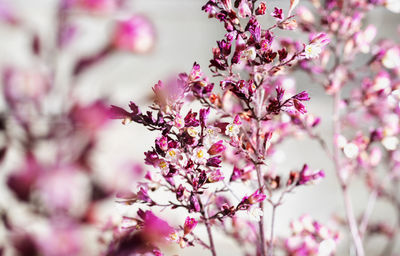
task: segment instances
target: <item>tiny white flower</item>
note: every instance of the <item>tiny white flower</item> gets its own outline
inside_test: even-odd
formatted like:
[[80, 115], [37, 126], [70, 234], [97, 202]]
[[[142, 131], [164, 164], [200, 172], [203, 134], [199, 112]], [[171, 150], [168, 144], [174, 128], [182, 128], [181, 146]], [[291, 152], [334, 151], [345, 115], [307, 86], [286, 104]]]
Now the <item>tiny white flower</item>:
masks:
[[242, 52], [241, 57], [241, 59], [252, 60], [254, 60], [256, 57], [256, 49], [254, 47], [250, 47], [248, 48]]
[[218, 138], [218, 134], [219, 134], [221, 130], [218, 128], [212, 127], [214, 128], [209, 129], [207, 128], [204, 132], [205, 137], [204, 138], [204, 146], [209, 147], [216, 142]]
[[400, 1], [398, 0], [386, 0], [385, 3], [386, 8], [391, 11], [395, 13], [400, 13]]
[[378, 75], [375, 79], [374, 81], [373, 88], [375, 91], [384, 90], [389, 92], [390, 94], [391, 88], [391, 81], [389, 77], [390, 76], [384, 75]]
[[249, 216], [256, 220], [256, 221], [260, 221], [261, 216], [263, 216], [264, 215], [262, 210], [258, 207], [254, 207], [254, 206], [248, 209]]
[[174, 162], [178, 160], [178, 156], [180, 155], [180, 151], [179, 150], [174, 148], [170, 148], [167, 152], [165, 158], [169, 161]]
[[218, 135], [221, 131], [221, 129], [217, 127], [210, 126], [206, 128], [204, 133], [206, 137], [209, 141], [214, 141], [218, 136]]
[[315, 44], [310, 44], [305, 47], [305, 57], [308, 59], [314, 58], [318, 57], [322, 50], [320, 46], [321, 45]]
[[399, 143], [399, 139], [397, 137], [393, 136], [387, 136], [389, 137], [385, 137], [382, 141], [383, 146], [388, 150], [392, 151], [396, 149]]
[[318, 255], [323, 256], [333, 255], [331, 254], [335, 251], [336, 245], [335, 241], [332, 239], [324, 239], [319, 245], [318, 251]]
[[306, 230], [312, 233], [315, 231], [315, 228], [313, 224], [313, 220], [310, 215], [305, 215], [300, 219], [302, 220], [300, 220], [305, 230]]
[[206, 149], [203, 147], [198, 147], [194, 149], [193, 154], [193, 161], [198, 164], [204, 164], [206, 163], [209, 156]]
[[180, 154], [179, 154], [177, 158], [177, 162], [179, 166], [184, 167], [186, 166], [188, 161], [187, 161], [188, 159], [186, 155], [187, 154], [182, 153]]
[[[385, 55], [383, 56], [382, 63], [386, 68], [391, 69], [398, 67], [400, 67], [400, 49], [398, 48], [390, 48], [390, 49], [386, 51]], [[400, 4], [400, 1], [399, 2]]]
[[335, 143], [339, 148], [343, 148], [345, 147], [347, 143], [347, 139], [342, 135], [336, 135], [335, 138]]
[[343, 149], [345, 156], [351, 159], [353, 159], [357, 157], [359, 153], [359, 148], [353, 143], [349, 143], [345, 145]]
[[184, 120], [181, 116], [177, 115], [175, 118], [174, 122], [174, 126], [179, 129], [183, 128], [185, 123], [184, 124]]
[[323, 226], [319, 228], [318, 233], [321, 237], [321, 238], [326, 239], [328, 239], [330, 237], [330, 233], [328, 228], [324, 226]]
[[179, 242], [180, 236], [179, 238], [179, 234], [175, 231], [169, 235], [169, 239], [170, 241]]
[[168, 162], [164, 161], [166, 160], [162, 160], [158, 162], [158, 166], [160, 170], [164, 173], [165, 173], [169, 170], [169, 166]]
[[227, 125], [226, 129], [225, 134], [230, 137], [236, 137], [239, 133], [240, 129], [238, 125], [232, 123], [228, 125]]
[[121, 228], [119, 229], [126, 229], [131, 228], [137, 225], [138, 224], [136, 220], [133, 218], [123, 216], [122, 220], [119, 227]]
[[294, 234], [298, 234], [302, 232], [304, 229], [304, 227], [301, 221], [297, 220], [293, 220], [295, 221], [292, 221], [290, 225], [292, 230]]
[[187, 133], [192, 137], [197, 137], [198, 133], [199, 133], [197, 129], [194, 127], [190, 127], [188, 128], [187, 129]]
[[372, 166], [377, 166], [380, 162], [382, 158], [382, 153], [380, 149], [380, 148], [376, 148], [378, 147], [372, 149], [370, 154], [369, 161]]

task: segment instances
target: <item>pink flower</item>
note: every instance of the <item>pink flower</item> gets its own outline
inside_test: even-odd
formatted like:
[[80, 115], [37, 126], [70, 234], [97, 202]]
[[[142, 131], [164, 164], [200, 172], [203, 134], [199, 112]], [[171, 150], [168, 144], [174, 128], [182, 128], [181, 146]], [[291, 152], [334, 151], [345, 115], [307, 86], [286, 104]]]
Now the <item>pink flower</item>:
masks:
[[187, 217], [184, 224], [184, 235], [186, 235], [192, 232], [195, 227], [197, 226], [198, 222], [199, 221], [197, 221], [193, 218]]
[[220, 169], [218, 169], [214, 171], [208, 176], [208, 181], [211, 183], [217, 182], [223, 180], [224, 178], [223, 174], [221, 173]]
[[197, 80], [203, 76], [203, 72], [201, 70], [200, 65], [195, 62], [193, 66], [191, 73], [190, 71], [189, 79], [193, 81]]
[[303, 167], [299, 174], [299, 179], [297, 183], [298, 185], [309, 184], [318, 180], [325, 177], [325, 174], [323, 170], [315, 171], [311, 171], [306, 163]]
[[238, 8], [239, 8], [239, 17], [243, 18], [251, 16], [252, 13], [249, 6], [248, 0], [241, 0], [241, 1]]
[[134, 16], [126, 20], [120, 21], [116, 25], [114, 36], [113, 43], [116, 48], [122, 50], [130, 51], [134, 53], [145, 53], [150, 51], [154, 47], [155, 39], [155, 34], [153, 26], [148, 20], [148, 19], [142, 16]]
[[321, 47], [321, 48], [325, 46], [330, 43], [330, 40], [327, 34], [325, 33], [318, 33], [310, 42], [310, 44], [315, 44]]
[[166, 151], [168, 150], [168, 138], [164, 136], [161, 137], [156, 140], [157, 147], [158, 146], [161, 150]]
[[284, 10], [275, 7], [273, 13], [272, 11], [271, 15], [279, 20], [282, 20], [284, 18], [283, 11]]

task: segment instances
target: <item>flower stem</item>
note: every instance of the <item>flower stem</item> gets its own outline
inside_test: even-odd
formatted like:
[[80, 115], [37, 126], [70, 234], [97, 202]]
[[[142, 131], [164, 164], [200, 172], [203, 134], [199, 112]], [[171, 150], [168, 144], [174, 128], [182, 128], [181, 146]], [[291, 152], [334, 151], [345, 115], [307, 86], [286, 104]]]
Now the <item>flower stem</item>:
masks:
[[358, 228], [356, 219], [354, 213], [353, 207], [348, 190], [348, 185], [345, 180], [341, 173], [342, 168], [340, 158], [340, 150], [338, 146], [335, 141], [336, 135], [341, 135], [340, 112], [340, 105], [341, 101], [340, 90], [339, 88], [338, 91], [334, 94], [333, 115], [333, 134], [334, 132], [333, 141], [333, 148], [334, 146], [333, 154], [333, 158], [335, 170], [336, 175], [341, 187], [343, 196], [346, 215], [347, 221], [355, 248], [357, 256], [363, 256], [365, 255], [363, 246], [360, 234]]
[[273, 244], [274, 239], [274, 235], [275, 217], [277, 205], [274, 204], [273, 206], [272, 213], [271, 221], [270, 234], [270, 238], [268, 244], [269, 245], [268, 252], [268, 256], [273, 256], [274, 254], [274, 242]]
[[[264, 256], [265, 256], [265, 243], [264, 224], [264, 216], [262, 215], [261, 214], [259, 222], [260, 240], [260, 247], [261, 255]], [[257, 172], [258, 184], [260, 188], [263, 186], [262, 179], [261, 169], [260, 165], [257, 165], [256, 168]], [[264, 213], [264, 204], [262, 200], [259, 204], [259, 206], [262, 212]]]
[[217, 256], [215, 246], [213, 238], [212, 231], [209, 221], [209, 219], [206, 212], [205, 207], [201, 201], [200, 197], [198, 195], [198, 199], [201, 204], [201, 214], [204, 219], [204, 221], [206, 228], [208, 236], [209, 242], [209, 248], [211, 252], [212, 256]]
[[216, 252], [214, 243], [213, 238], [212, 232], [209, 222], [208, 218], [205, 217], [205, 224], [207, 231], [209, 240], [210, 248], [212, 256], [216, 256], [217, 255]]
[[[254, 115], [256, 123], [256, 146], [255, 155], [258, 162], [260, 155], [263, 150], [261, 150], [262, 145], [262, 141], [260, 139], [261, 123], [262, 109], [264, 101], [264, 90], [258, 90], [257, 93], [258, 97], [257, 98], [257, 103], [252, 111], [253, 116]], [[259, 204], [259, 206], [263, 214], [260, 216], [259, 225], [259, 248], [261, 256], [265, 256], [266, 249], [265, 244], [266, 238], [265, 240], [264, 225], [264, 204], [262, 200]], [[261, 168], [261, 164], [257, 162], [256, 166], [257, 178], [259, 189], [264, 189], [264, 180]]]

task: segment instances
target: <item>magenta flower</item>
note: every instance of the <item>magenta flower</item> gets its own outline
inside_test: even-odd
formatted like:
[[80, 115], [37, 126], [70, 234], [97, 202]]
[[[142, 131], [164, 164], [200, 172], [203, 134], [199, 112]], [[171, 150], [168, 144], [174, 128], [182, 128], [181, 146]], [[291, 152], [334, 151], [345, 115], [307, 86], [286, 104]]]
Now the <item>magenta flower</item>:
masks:
[[156, 145], [163, 151], [167, 151], [168, 149], [168, 138], [164, 136], [161, 137], [156, 140]]
[[272, 11], [271, 15], [279, 20], [282, 20], [284, 18], [283, 11], [283, 10], [276, 7], [275, 6], [273, 13]]

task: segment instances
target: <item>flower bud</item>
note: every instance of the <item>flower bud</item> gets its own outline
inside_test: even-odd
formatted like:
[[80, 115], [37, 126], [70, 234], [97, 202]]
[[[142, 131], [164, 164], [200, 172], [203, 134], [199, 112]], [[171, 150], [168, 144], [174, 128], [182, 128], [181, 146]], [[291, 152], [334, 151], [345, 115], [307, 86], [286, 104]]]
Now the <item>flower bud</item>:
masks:
[[217, 142], [212, 145], [208, 151], [209, 154], [212, 155], [216, 155], [221, 153], [225, 151], [226, 147], [223, 144], [223, 140], [221, 140]]
[[184, 235], [186, 235], [192, 232], [193, 230], [196, 226], [198, 222], [199, 221], [197, 221], [193, 218], [187, 217], [184, 224]]

